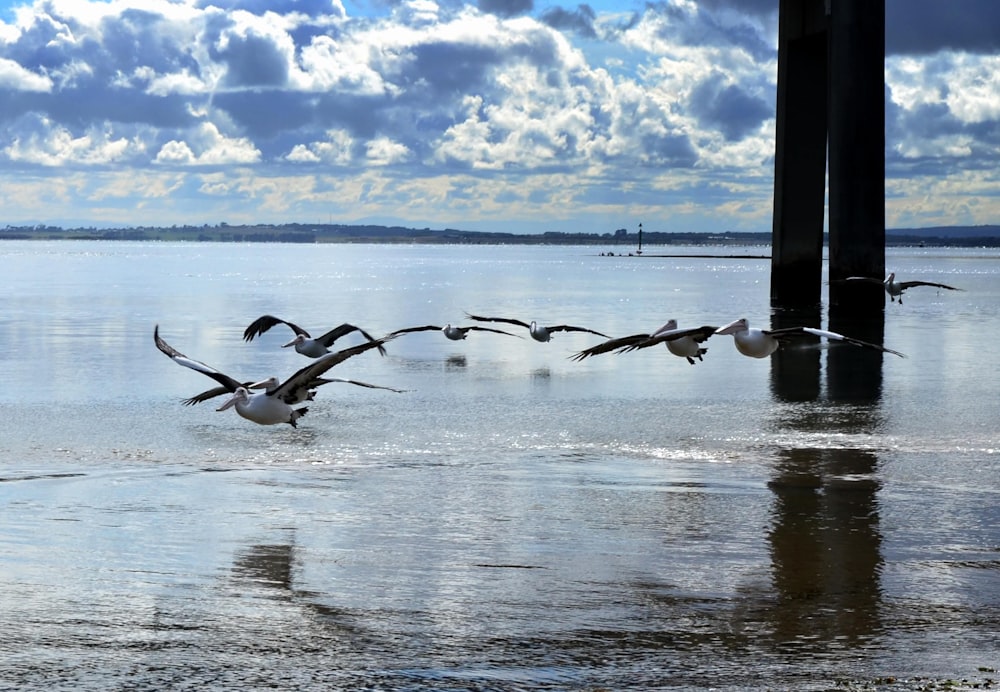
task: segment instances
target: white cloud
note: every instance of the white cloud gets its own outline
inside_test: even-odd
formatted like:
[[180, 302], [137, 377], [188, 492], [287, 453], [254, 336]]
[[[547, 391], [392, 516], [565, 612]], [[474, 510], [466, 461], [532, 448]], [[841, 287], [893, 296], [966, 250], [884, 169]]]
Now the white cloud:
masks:
[[[698, 223], [758, 230], [770, 229], [776, 64], [774, 15], [749, 16], [738, 3], [648, 2], [640, 13], [588, 13], [571, 4], [550, 26], [542, 13], [507, 18], [481, 11], [473, 4], [403, 0], [378, 16], [349, 17], [338, 0], [319, 16], [316, 3], [271, 3], [268, 11], [229, 10], [191, 0], [42, 0], [18, 10], [15, 22], [0, 25], [1, 152], [8, 164], [0, 173], [5, 190], [23, 170], [77, 165], [102, 170], [86, 184], [54, 187], [63, 195], [49, 205], [50, 214], [123, 213], [172, 195], [178, 203], [163, 210], [185, 220], [245, 214], [249, 221], [285, 221], [283, 214], [411, 217], [416, 225], [451, 221], [504, 224], [504, 219], [564, 219], [576, 229], [641, 212], [649, 224]], [[935, 178], [918, 176], [907, 194], [946, 190], [941, 181], [959, 182], [947, 191], [948, 206], [989, 223], [990, 204], [961, 201], [969, 170], [995, 170], [1000, 147], [1000, 57], [958, 50], [887, 58], [885, 74], [890, 96], [886, 160], [891, 181], [911, 174], [915, 163], [933, 168]], [[110, 175], [127, 167], [137, 180], [161, 181], [144, 187]], [[57, 199], [42, 192], [24, 199]]]
[[191, 132], [187, 141], [171, 140], [163, 145], [155, 158], [156, 163], [178, 165], [202, 165], [251, 164], [260, 160], [261, 154], [247, 138], [230, 138], [222, 135], [213, 123], [202, 123], [200, 127]]

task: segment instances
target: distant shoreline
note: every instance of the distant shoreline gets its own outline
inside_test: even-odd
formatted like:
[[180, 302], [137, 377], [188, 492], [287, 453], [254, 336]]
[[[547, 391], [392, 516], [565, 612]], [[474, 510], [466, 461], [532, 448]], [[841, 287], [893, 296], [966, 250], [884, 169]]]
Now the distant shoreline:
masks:
[[[277, 243], [428, 244], [499, 244], [596, 246], [617, 256], [628, 255], [639, 257], [667, 257], [672, 255], [639, 250], [639, 234], [622, 229], [607, 233], [576, 233], [550, 232], [531, 234], [467, 231], [452, 229], [421, 229], [367, 225], [319, 224], [244, 225], [219, 224], [212, 226], [131, 227], [125, 228], [64, 228], [53, 226], [7, 226], [0, 230], [0, 240], [113, 240], [191, 242]], [[886, 247], [1000, 247], [1000, 225], [911, 229], [891, 229], [886, 231]], [[680, 245], [688, 246], [725, 247], [771, 245], [771, 232], [724, 232], [716, 233], [686, 232], [674, 233], [647, 231], [642, 234], [641, 245], [647, 248]]]

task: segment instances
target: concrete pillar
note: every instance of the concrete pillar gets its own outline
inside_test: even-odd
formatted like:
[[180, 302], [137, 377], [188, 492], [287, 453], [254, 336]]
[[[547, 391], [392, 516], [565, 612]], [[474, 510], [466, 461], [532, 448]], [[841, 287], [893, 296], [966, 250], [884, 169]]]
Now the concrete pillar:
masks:
[[[885, 88], [884, 77], [885, 15], [884, 0], [833, 0], [830, 22], [829, 193], [829, 270], [831, 281], [853, 276], [885, 277]], [[831, 284], [831, 305], [842, 305], [860, 312], [882, 312], [884, 293], [878, 286], [852, 284]]]
[[774, 210], [773, 214], [771, 292], [772, 303], [790, 307], [804, 307], [820, 304], [825, 196], [827, 130], [827, 19], [824, 0], [780, 0], [775, 162]]
[[[829, 213], [830, 279], [855, 275], [882, 276], [885, 268], [884, 167], [884, 0], [779, 0], [779, 44], [771, 294], [773, 306], [802, 307], [820, 303], [821, 295], [824, 188], [827, 149], [829, 153]], [[866, 312], [883, 304], [872, 291], [852, 283], [831, 285], [831, 304], [849, 305]]]

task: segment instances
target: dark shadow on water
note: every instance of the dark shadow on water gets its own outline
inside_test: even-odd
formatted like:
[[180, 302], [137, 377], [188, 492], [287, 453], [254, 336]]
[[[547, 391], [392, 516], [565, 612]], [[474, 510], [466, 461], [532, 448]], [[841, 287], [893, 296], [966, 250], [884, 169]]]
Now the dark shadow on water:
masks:
[[[808, 443], [817, 435], [833, 433], [866, 438], [879, 428], [883, 353], [839, 343], [827, 348], [781, 349], [772, 356], [771, 387], [776, 404], [784, 406], [776, 424], [780, 433], [803, 433], [803, 446], [789, 445], [776, 453], [773, 476], [768, 484], [774, 496], [771, 525], [767, 537], [771, 555], [772, 581], [777, 601], [770, 615], [776, 640], [786, 643], [810, 639], [850, 646], [871, 640], [881, 632], [881, 596], [882, 538], [879, 528], [879, 459], [869, 446], [854, 448]], [[879, 314], [860, 321], [841, 314], [831, 314], [829, 330], [881, 345], [884, 323]], [[774, 312], [772, 327], [806, 326], [823, 328], [819, 306], [812, 309]], [[823, 353], [826, 358], [824, 378]]]

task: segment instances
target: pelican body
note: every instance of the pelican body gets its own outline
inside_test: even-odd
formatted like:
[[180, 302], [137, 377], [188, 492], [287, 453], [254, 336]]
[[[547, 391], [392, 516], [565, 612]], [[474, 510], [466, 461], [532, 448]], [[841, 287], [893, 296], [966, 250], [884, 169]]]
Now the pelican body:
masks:
[[807, 335], [812, 335], [834, 341], [840, 341], [861, 347], [894, 354], [900, 357], [906, 357], [902, 353], [882, 346], [834, 332], [807, 327], [794, 327], [771, 330], [765, 330], [750, 327], [747, 318], [741, 318], [719, 328], [715, 333], [722, 335], [733, 335], [736, 349], [745, 356], [756, 358], [764, 358], [771, 355], [784, 343], [790, 339]]
[[679, 329], [676, 320], [672, 319], [652, 333], [637, 334], [613, 339], [576, 353], [571, 359], [581, 360], [587, 357], [611, 351], [622, 353], [654, 346], [660, 343], [664, 343], [668, 351], [676, 356], [685, 358], [691, 364], [701, 361], [708, 348], [701, 345], [716, 332], [716, 326], [705, 326], [689, 329]]
[[551, 340], [553, 333], [558, 332], [584, 332], [594, 334], [606, 338], [610, 338], [605, 334], [586, 328], [568, 325], [561, 325], [545, 326], [539, 325], [535, 320], [528, 323], [520, 320], [509, 318], [489, 317], [473, 315], [469, 314], [468, 317], [475, 321], [498, 322], [511, 324], [527, 328], [531, 337], [538, 342], [547, 342]]

